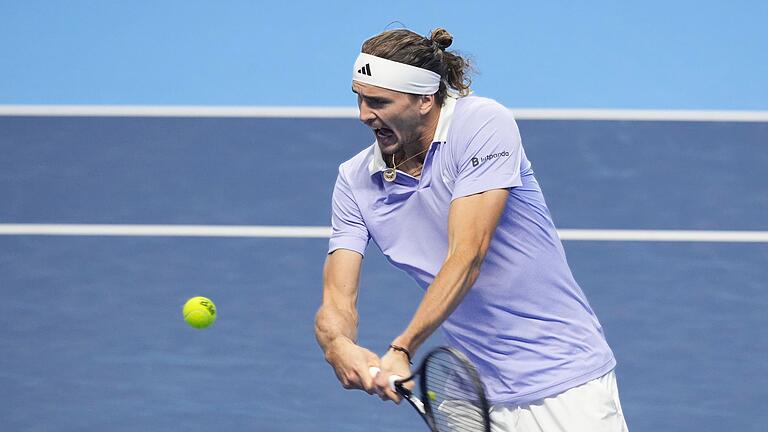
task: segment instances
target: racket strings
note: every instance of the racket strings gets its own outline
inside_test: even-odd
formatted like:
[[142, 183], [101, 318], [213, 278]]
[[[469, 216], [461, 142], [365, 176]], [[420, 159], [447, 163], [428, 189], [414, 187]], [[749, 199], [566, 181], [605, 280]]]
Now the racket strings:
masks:
[[424, 371], [424, 376], [426, 392], [423, 396], [424, 401], [431, 411], [436, 429], [440, 432], [483, 432], [487, 431], [486, 418], [483, 414], [482, 389], [478, 387], [473, 369], [454, 356], [447, 352], [442, 352], [430, 357]]

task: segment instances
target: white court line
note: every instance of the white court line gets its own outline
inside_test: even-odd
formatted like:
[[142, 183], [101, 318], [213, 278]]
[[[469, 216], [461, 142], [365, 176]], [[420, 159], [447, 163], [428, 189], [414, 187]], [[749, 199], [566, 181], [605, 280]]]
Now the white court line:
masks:
[[0, 224], [0, 235], [38, 235], [61, 236], [124, 236], [139, 237], [143, 236], [178, 237], [239, 237], [243, 238], [254, 237], [290, 238], [329, 238], [331, 231], [331, 227], [293, 226], [247, 226], [225, 225], [128, 225], [92, 224]]
[[[175, 237], [216, 237], [249, 238], [327, 238], [331, 235], [331, 227], [311, 226], [245, 226], [223, 225], [121, 225], [99, 224], [0, 224], [0, 235], [83, 236]], [[764, 243], [768, 243], [768, 231], [715, 231], [693, 230], [591, 230], [563, 229], [558, 231], [562, 240], [577, 241], [705, 242]]]
[[0, 116], [63, 116], [124, 117], [151, 117], [236, 118], [242, 117], [249, 118], [357, 118], [358, 114], [357, 108], [347, 107], [290, 107], [202, 106], [120, 106], [98, 105], [0, 105]]
[[[288, 107], [206, 106], [145, 106], [101, 105], [0, 105], [0, 116], [69, 116], [120, 117], [208, 117], [283, 118], [355, 118], [359, 115], [356, 107]], [[511, 108], [516, 118], [523, 120], [618, 120], [641, 121], [714, 121], [737, 122], [768, 122], [768, 111], [661, 110], [605, 109], [549, 109]]]
[[566, 229], [558, 231], [562, 240], [580, 241], [635, 241], [658, 242], [724, 242], [747, 243], [768, 243], [768, 231], [715, 231], [693, 230], [589, 230]]

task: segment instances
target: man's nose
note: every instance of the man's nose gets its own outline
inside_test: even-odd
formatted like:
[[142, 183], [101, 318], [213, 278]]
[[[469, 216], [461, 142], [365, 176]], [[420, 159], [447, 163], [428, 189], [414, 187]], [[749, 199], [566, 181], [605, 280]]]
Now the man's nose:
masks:
[[372, 110], [367, 108], [365, 104], [359, 104], [359, 118], [361, 122], [367, 125], [370, 125], [376, 117]]

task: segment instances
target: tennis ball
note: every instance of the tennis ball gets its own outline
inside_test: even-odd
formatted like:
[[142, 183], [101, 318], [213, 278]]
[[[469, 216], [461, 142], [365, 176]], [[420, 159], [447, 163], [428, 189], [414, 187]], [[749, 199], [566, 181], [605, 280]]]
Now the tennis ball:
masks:
[[432, 401], [436, 401], [437, 400], [437, 396], [436, 392], [432, 391], [433, 390], [428, 390], [427, 393], [428, 398]]
[[198, 296], [190, 299], [183, 305], [183, 315], [186, 322], [191, 326], [198, 329], [206, 328], [214, 323], [216, 319], [216, 308], [214, 303], [209, 298]]

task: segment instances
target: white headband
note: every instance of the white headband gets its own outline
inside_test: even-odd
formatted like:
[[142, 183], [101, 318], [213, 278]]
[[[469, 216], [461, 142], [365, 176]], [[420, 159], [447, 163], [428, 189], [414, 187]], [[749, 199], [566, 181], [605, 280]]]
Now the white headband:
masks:
[[438, 91], [441, 80], [440, 75], [429, 70], [389, 60], [361, 52], [354, 63], [352, 80], [400, 92], [421, 95], [432, 95]]

